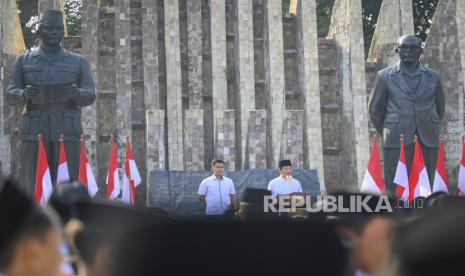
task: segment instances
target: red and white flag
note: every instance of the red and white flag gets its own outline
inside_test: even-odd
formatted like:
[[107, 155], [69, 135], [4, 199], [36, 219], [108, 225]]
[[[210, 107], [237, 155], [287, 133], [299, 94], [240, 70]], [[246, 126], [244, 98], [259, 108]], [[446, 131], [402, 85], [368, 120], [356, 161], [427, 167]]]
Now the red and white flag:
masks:
[[465, 139], [463, 135], [462, 137], [462, 156], [460, 164], [459, 174], [458, 181], [458, 195], [461, 196], [465, 196]]
[[34, 196], [35, 202], [41, 205], [45, 205], [50, 197], [53, 191], [52, 181], [51, 178], [50, 171], [45, 150], [41, 135], [39, 135], [38, 140], [38, 155], [36, 172], [35, 187], [35, 194]]
[[415, 149], [409, 179], [409, 201], [413, 201], [416, 197], [428, 197], [431, 193], [431, 189], [426, 167], [424, 161], [421, 149], [420, 143], [418, 140], [417, 136], [415, 136]]
[[81, 144], [80, 156], [79, 169], [78, 181], [82, 183], [83, 185], [87, 187], [90, 196], [93, 198], [98, 191], [98, 187], [95, 180], [94, 176], [92, 172], [91, 167], [88, 161], [85, 150], [85, 142], [83, 138], [82, 137], [80, 142]]
[[394, 179], [394, 183], [396, 186], [396, 194], [397, 198], [406, 201], [409, 199], [409, 182], [406, 163], [405, 152], [404, 146], [403, 135], [401, 135], [400, 142], [400, 152], [399, 159]]
[[107, 197], [111, 199], [115, 198], [119, 195], [120, 191], [120, 185], [118, 169], [118, 165], [116, 149], [113, 134], [111, 137], [111, 149], [109, 163], [109, 168], [106, 181], [107, 187]]
[[372, 149], [369, 160], [361, 188], [362, 193], [376, 194], [380, 194], [384, 193], [384, 179], [383, 179], [381, 166], [379, 154], [376, 141], [376, 136], [374, 136], [373, 141]]
[[444, 192], [448, 193], [448, 181], [446, 168], [445, 161], [444, 145], [444, 141], [441, 137], [440, 141], [440, 145], [438, 155], [434, 180], [433, 187], [433, 193], [438, 192]]
[[60, 144], [59, 163], [57, 173], [57, 177], [56, 182], [57, 184], [67, 182], [71, 181], [70, 180], [69, 173], [67, 164], [67, 160], [63, 137], [61, 134], [60, 140]]
[[127, 144], [126, 157], [125, 166], [123, 174], [122, 191], [122, 201], [127, 203], [131, 205], [135, 205], [136, 195], [136, 191], [135, 187], [137, 187], [141, 182], [141, 178], [134, 159], [132, 151], [130, 146], [129, 137], [127, 137]]

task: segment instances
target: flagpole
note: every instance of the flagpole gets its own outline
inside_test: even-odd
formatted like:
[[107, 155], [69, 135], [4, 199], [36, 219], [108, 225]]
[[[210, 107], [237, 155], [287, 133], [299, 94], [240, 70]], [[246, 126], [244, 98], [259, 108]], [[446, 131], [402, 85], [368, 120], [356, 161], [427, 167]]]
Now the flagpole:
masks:
[[436, 165], [432, 191], [433, 193], [438, 192], [444, 192], [449, 193], [449, 188], [447, 175], [447, 171], [445, 161], [444, 144], [444, 140], [443, 136], [439, 135], [438, 137], [439, 141], [439, 146]]
[[131, 205], [133, 206], [135, 205], [136, 197], [135, 199], [136, 194], [135, 193], [134, 180], [129, 180], [130, 182], [130, 197]]
[[67, 164], [67, 160], [66, 149], [64, 142], [64, 136], [61, 132], [59, 140], [59, 155], [57, 171], [56, 178], [56, 184], [58, 184], [71, 181], [70, 180], [70, 176], [69, 171]]
[[95, 196], [99, 189], [91, 168], [90, 163], [89, 163], [85, 149], [85, 142], [84, 135], [81, 135], [80, 144], [81, 142], [81, 147], [79, 164], [79, 168], [78, 181], [85, 185], [87, 188], [90, 196], [93, 197]]
[[[38, 185], [38, 175], [37, 177], [38, 169], [38, 165], [36, 165], [36, 174], [34, 188], [34, 198], [36, 203], [40, 204], [40, 203], [42, 196], [42, 186], [40, 185]], [[37, 164], [39, 164], [40, 160], [41, 145], [42, 137], [42, 136], [39, 132], [38, 137], [38, 153]]]
[[42, 135], [40, 133], [38, 136], [38, 152], [36, 169], [34, 199], [37, 203], [41, 205], [45, 205], [51, 195], [53, 191], [52, 181], [50, 175], [50, 168], [48, 163], [47, 156], [42, 139]]
[[464, 185], [465, 187], [465, 169], [464, 165], [465, 159], [464, 161], [465, 149], [465, 135], [463, 134], [461, 135], [462, 149], [462, 156], [460, 162], [460, 166], [458, 179], [457, 188], [457, 195], [460, 196], [464, 196], [465, 189]]
[[[135, 187], [134, 180], [132, 180], [132, 174], [131, 177], [129, 179], [129, 185], [130, 199], [130, 203], [133, 207], [135, 205], [136, 197], [136, 192]], [[130, 142], [129, 135], [126, 135], [127, 148], [128, 147], [130, 147]], [[132, 149], [131, 150], [132, 152]], [[127, 156], [126, 157], [127, 159]]]
[[112, 170], [111, 172], [112, 164], [112, 158], [113, 150], [114, 136], [112, 133], [110, 136], [109, 142], [108, 140], [107, 144], [110, 145], [110, 153], [108, 169], [107, 177], [106, 182], [107, 186], [106, 187], [106, 192], [107, 198], [111, 199], [112, 197], [112, 193], [109, 192], [110, 188], [109, 186], [109, 182], [112, 177], [113, 181], [113, 187], [110, 187], [114, 190], [111, 191], [113, 192], [116, 187], [115, 186], [114, 172]]
[[[410, 179], [411, 177], [411, 175], [410, 174], [409, 176], [409, 202], [411, 203], [414, 201], [415, 197], [415, 187], [417, 183], [411, 183]], [[417, 136], [415, 133], [413, 142], [414, 150], [414, 155], [412, 159], [411, 170], [410, 168], [411, 172], [410, 173], [412, 174], [413, 173], [412, 170], [414, 165], [415, 157], [415, 152], [417, 140]]]
[[[111, 160], [112, 150], [112, 146], [114, 142], [114, 134], [111, 134], [110, 137], [110, 141], [109, 139], [108, 143], [110, 146], [110, 158]], [[111, 197], [111, 193], [109, 196], [108, 194], [108, 186], [106, 187], [107, 191], [107, 197], [109, 198]], [[113, 173], [109, 171], [107, 176], [107, 180], [110, 177], [110, 173]], [[115, 183], [113, 182], [114, 184], [113, 189], [115, 189]], [[109, 168], [110, 170], [110, 165]], [[118, 165], [118, 162], [117, 163]], [[117, 169], [118, 171], [118, 168]], [[118, 184], [119, 186], [119, 183]]]
[[382, 170], [380, 162], [379, 152], [377, 146], [377, 138], [378, 138], [376, 134], [374, 134], [371, 139], [372, 143], [371, 151], [367, 166], [363, 180], [360, 189], [361, 193], [373, 194], [377, 194], [381, 195], [385, 192], [384, 179], [383, 180]]

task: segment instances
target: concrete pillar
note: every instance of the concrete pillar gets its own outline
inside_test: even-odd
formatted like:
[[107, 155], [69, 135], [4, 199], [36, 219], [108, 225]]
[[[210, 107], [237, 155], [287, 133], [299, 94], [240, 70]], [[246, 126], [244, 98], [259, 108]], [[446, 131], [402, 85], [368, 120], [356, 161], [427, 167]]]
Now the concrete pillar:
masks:
[[[224, 136], [225, 129], [231, 127], [231, 125], [225, 126], [229, 123], [225, 117], [227, 116], [225, 111], [228, 109], [228, 86], [225, 72], [227, 67], [226, 63], [227, 59], [226, 34], [226, 0], [215, 0], [209, 1], [210, 5], [211, 23], [210, 22], [211, 45], [212, 79], [213, 122], [213, 138], [214, 142], [213, 153], [213, 158], [222, 158], [226, 163], [226, 167], [230, 170], [235, 167], [234, 163], [237, 159], [230, 159], [228, 156], [224, 155], [224, 148], [231, 145], [226, 146], [226, 142]], [[232, 126], [234, 131], [235, 124], [233, 122]]]
[[181, 73], [180, 44], [179, 21], [179, 4], [177, 0], [165, 1], [164, 5], [165, 27], [165, 40], [166, 62], [167, 113], [168, 125], [168, 157], [170, 170], [182, 170], [184, 167], [183, 144], [183, 134], [182, 86]]
[[146, 115], [146, 140], [147, 158], [146, 162], [147, 166], [147, 183], [150, 183], [149, 178], [150, 177], [149, 172], [157, 170], [166, 170], [165, 137], [165, 110], [147, 110]]
[[402, 32], [404, 34], [414, 34], [414, 22], [413, 5], [413, 1], [411, 0], [398, 0], [400, 4], [400, 13]]
[[154, 171], [161, 171], [167, 169], [166, 157], [165, 138], [165, 110], [158, 110], [152, 109], [146, 111], [146, 164], [147, 172], [146, 176], [147, 190], [147, 204], [151, 203], [152, 198], [150, 194], [151, 188], [150, 174]]
[[235, 131], [235, 110], [226, 110], [224, 111], [216, 111], [215, 118], [214, 127], [215, 131], [214, 135], [215, 139], [215, 150], [216, 154], [215, 157], [221, 159], [225, 162], [225, 169], [229, 171], [233, 171], [237, 168], [235, 167], [236, 159], [236, 154]]
[[246, 147], [249, 112], [255, 109], [255, 82], [254, 57], [253, 22], [253, 1], [245, 0], [239, 0], [237, 5], [238, 13], [237, 35], [236, 36], [237, 62], [238, 72], [237, 76], [240, 98], [240, 106], [239, 110], [240, 118], [240, 130], [241, 136], [239, 161], [240, 159], [239, 169], [245, 169], [245, 157]]
[[1, 149], [0, 153], [1, 171], [1, 175], [12, 175], [19, 178], [18, 172], [19, 166], [19, 159], [11, 157], [14, 156], [19, 156], [20, 142], [14, 130], [17, 126], [15, 124], [15, 119], [19, 118], [20, 110], [5, 103], [5, 96], [8, 83], [9, 74], [14, 58], [19, 55], [25, 52], [25, 45], [18, 15], [16, 1], [12, 0], [0, 1], [0, 96], [0, 137]]
[[339, 62], [338, 75], [338, 80], [340, 88], [342, 111], [342, 122], [341, 126], [343, 137], [341, 137], [343, 166], [342, 168], [343, 182], [343, 186], [351, 186], [360, 187], [364, 176], [369, 156], [369, 143], [367, 105], [366, 82], [364, 47], [361, 0], [336, 0], [334, 4], [330, 28], [328, 37], [334, 39], [338, 48], [337, 53]]
[[[91, 0], [83, 2], [82, 10], [85, 15], [82, 19], [82, 31], [81, 35], [82, 41], [82, 53], [86, 59], [90, 68], [96, 89], [96, 94], [98, 94], [98, 36], [100, 23], [99, 12], [99, 0]], [[91, 164], [95, 176], [98, 180], [98, 166], [100, 158], [98, 151], [98, 121], [97, 110], [99, 97], [97, 96], [95, 103], [89, 106], [81, 108], [82, 125], [87, 144], [88, 159]]]
[[144, 84], [144, 89], [145, 105], [147, 110], [152, 109], [158, 110], [160, 107], [159, 71], [158, 58], [158, 39], [157, 8], [157, 2], [152, 0], [142, 0], [142, 25], [143, 47]]
[[299, 80], [304, 102], [304, 148], [304, 165], [307, 160], [309, 169], [317, 169], [321, 192], [325, 193], [323, 146], [321, 119], [320, 84], [319, 73], [319, 61], [317, 27], [316, 4], [314, 0], [302, 0], [300, 3], [300, 8], [297, 15], [297, 28], [299, 32], [298, 38], [299, 58]]
[[201, 4], [201, 0], [191, 0], [186, 2], [187, 12], [187, 23], [188, 53], [188, 83], [189, 105], [189, 109], [203, 109], [203, 96], [202, 63], [202, 23]]
[[3, 54], [3, 46], [5, 37], [4, 36], [4, 26], [3, 17], [4, 19], [6, 14], [5, 11], [5, 1], [1, 1], [0, 4], [0, 64], [0, 111], [1, 109], [0, 116], [0, 142], [2, 146], [2, 151], [0, 154], [1, 158], [0, 175], [1, 176], [8, 174], [10, 174], [10, 159], [5, 154], [7, 150], [4, 152], [6, 144], [7, 146], [6, 148], [9, 149], [9, 141], [5, 141], [4, 136], [5, 138], [4, 123], [4, 106], [5, 102], [4, 101], [5, 97], [4, 90], [4, 73], [5, 67], [4, 69]]
[[130, 36], [131, 32], [130, 15], [130, 0], [115, 0], [115, 38], [116, 78], [116, 102], [117, 136], [119, 161], [123, 163], [125, 159], [126, 141], [126, 136], [129, 136], [132, 142], [132, 85], [131, 62], [131, 41]]
[[214, 110], [223, 111], [227, 109], [227, 81], [225, 72], [226, 68], [226, 27], [225, 0], [214, 0], [210, 2], [211, 8], [211, 49], [212, 71], [213, 106]]
[[280, 159], [289, 159], [292, 161], [293, 167], [301, 169], [304, 168], [304, 162], [303, 141], [304, 115], [304, 111], [300, 110], [286, 110], [281, 139]]
[[441, 0], [437, 7], [426, 43], [422, 61], [426, 66], [438, 72], [441, 78], [446, 104], [446, 111], [444, 120], [442, 124], [442, 132], [445, 137], [445, 145], [446, 167], [448, 171], [450, 191], [454, 193], [457, 180], [459, 165], [457, 161], [461, 159], [461, 136], [464, 131], [464, 120], [463, 116], [464, 104], [464, 69], [462, 61], [465, 60], [461, 51], [460, 47], [464, 45], [463, 38], [463, 25], [459, 25], [460, 20], [464, 20], [461, 13], [460, 0]]
[[278, 164], [281, 145], [280, 137], [283, 125], [283, 118], [285, 107], [285, 90], [284, 67], [283, 33], [282, 16], [282, 1], [268, 0], [264, 7], [265, 19], [265, 25], [266, 30], [264, 33], [267, 44], [265, 48], [265, 68], [267, 72], [266, 76], [267, 96], [266, 100], [267, 104], [268, 115], [269, 141], [270, 153], [268, 157], [268, 167], [274, 167]]
[[457, 3], [456, 16], [455, 16], [457, 24], [458, 34], [459, 43], [461, 60], [461, 65], [463, 78], [465, 81], [465, 1], [457, 1]]
[[412, 1], [410, 0], [384, 0], [382, 4], [372, 41], [368, 57], [368, 61], [374, 62], [378, 62], [378, 69], [395, 64], [398, 60], [394, 50], [397, 44], [397, 39], [401, 36], [414, 34], [414, 27]]
[[[460, 50], [461, 63], [462, 79], [465, 83], [465, 1], [457, 1], [456, 14], [455, 16], [457, 24], [459, 42]], [[458, 175], [455, 170], [451, 169], [449, 173], [453, 172], [454, 176]], [[451, 160], [447, 165], [449, 169], [453, 167], [450, 165], [452, 158], [447, 158]], [[453, 179], [449, 179], [449, 183], [453, 182], [458, 183]], [[462, 110], [465, 110], [465, 104], [463, 103], [464, 106]], [[465, 95], [465, 87], [463, 93]], [[461, 118], [464, 122], [465, 118]], [[453, 165], [457, 166], [457, 162]], [[465, 122], [462, 123], [465, 124]], [[457, 160], [459, 159], [454, 159]]]
[[187, 170], [200, 170], [204, 169], [204, 127], [203, 110], [196, 110], [191, 109], [185, 110], [184, 127], [184, 168]]
[[[142, 61], [143, 67], [143, 79], [144, 85], [143, 92], [145, 116], [145, 146], [140, 150], [145, 150], [145, 172], [147, 187], [150, 185], [150, 172], [161, 167], [165, 170], [164, 122], [165, 114], [163, 110], [161, 110], [160, 103], [159, 68], [158, 18], [157, 13], [157, 1], [145, 0], [141, 0], [141, 26], [142, 46], [142, 55], [138, 56]], [[158, 124], [160, 116], [161, 118], [161, 125]]]
[[[15, 56], [24, 53], [26, 49], [18, 15], [16, 1], [12, 0], [4, 0], [0, 2], [1, 6], [0, 14], [2, 15], [0, 22], [2, 25], [2, 29], [0, 29], [1, 38], [3, 46], [2, 47], [4, 59], [6, 55], [13, 55]], [[10, 67], [5, 69], [10, 70]]]
[[201, 0], [186, 1], [187, 21], [187, 80], [189, 103], [189, 109], [185, 110], [184, 125], [184, 161], [185, 169], [199, 170], [204, 168], [204, 130], [203, 94], [202, 63], [202, 21]]
[[267, 169], [267, 154], [266, 152], [268, 140], [267, 139], [267, 110], [250, 110], [249, 113], [249, 119], [248, 124], [246, 150], [245, 154], [246, 164], [245, 164], [248, 169]]
[[[460, 52], [461, 59], [462, 77], [465, 82], [465, 1], [458, 1], [457, 3], [456, 16], [459, 40]], [[465, 90], [464, 93], [465, 95]]]

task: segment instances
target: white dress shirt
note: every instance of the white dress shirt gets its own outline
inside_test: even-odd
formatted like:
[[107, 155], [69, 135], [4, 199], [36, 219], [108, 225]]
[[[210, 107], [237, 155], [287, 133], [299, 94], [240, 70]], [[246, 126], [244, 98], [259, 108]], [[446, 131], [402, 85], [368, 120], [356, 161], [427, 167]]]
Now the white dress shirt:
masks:
[[269, 190], [271, 191], [273, 196], [285, 195], [289, 195], [295, 192], [302, 192], [301, 183], [297, 180], [291, 177], [288, 179], [283, 178], [281, 175], [274, 179], [269, 182], [268, 189]]
[[225, 211], [231, 209], [231, 204], [230, 195], [236, 195], [235, 190], [233, 182], [230, 178], [224, 176], [220, 179], [216, 178], [216, 176], [212, 175], [202, 181], [199, 187], [198, 191], [198, 195], [204, 195], [206, 203], [206, 215], [223, 215]]

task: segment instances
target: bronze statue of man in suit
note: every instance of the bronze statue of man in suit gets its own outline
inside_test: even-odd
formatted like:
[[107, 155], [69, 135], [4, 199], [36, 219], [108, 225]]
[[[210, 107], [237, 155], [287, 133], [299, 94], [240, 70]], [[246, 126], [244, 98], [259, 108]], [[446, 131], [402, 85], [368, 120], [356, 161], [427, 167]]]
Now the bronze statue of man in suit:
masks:
[[14, 63], [7, 94], [7, 100], [10, 104], [18, 106], [25, 106], [20, 123], [19, 129], [22, 142], [21, 157], [21, 186], [29, 195], [34, 196], [38, 149], [38, 135], [41, 134], [44, 144], [51, 173], [52, 181], [56, 181], [56, 175], [59, 158], [59, 137], [63, 134], [69, 172], [71, 180], [77, 180], [80, 152], [79, 141], [82, 133], [81, 118], [81, 107], [91, 105], [95, 100], [95, 89], [90, 70], [85, 59], [80, 55], [64, 49], [60, 45], [64, 35], [63, 15], [60, 11], [48, 10], [41, 14], [37, 32], [41, 41], [40, 45], [29, 52], [19, 56]]
[[414, 135], [418, 135], [422, 150], [430, 182], [433, 183], [434, 174], [439, 144], [440, 124], [445, 114], [445, 101], [440, 79], [438, 73], [420, 64], [419, 60], [423, 51], [421, 39], [412, 35], [399, 37], [396, 52], [401, 59], [396, 65], [388, 67], [378, 72], [369, 102], [369, 113], [371, 121], [376, 129], [383, 136], [384, 172], [386, 189], [393, 193], [396, 187], [393, 183], [400, 152], [400, 135], [403, 134], [405, 146], [405, 151], [408, 171], [410, 171], [414, 150], [413, 142]]

